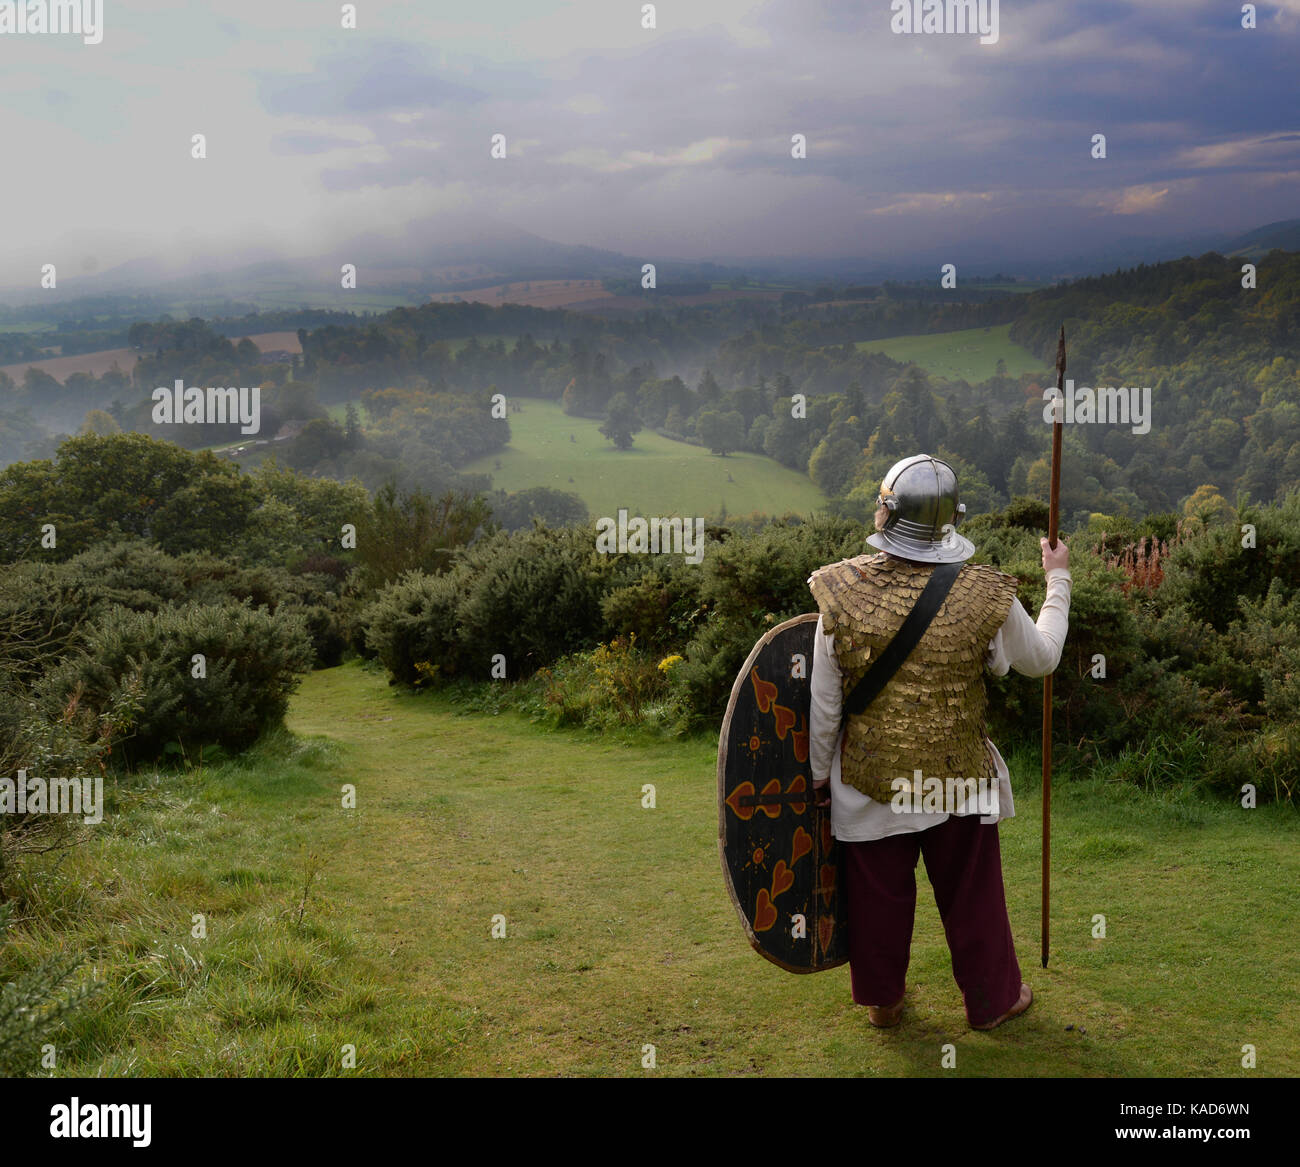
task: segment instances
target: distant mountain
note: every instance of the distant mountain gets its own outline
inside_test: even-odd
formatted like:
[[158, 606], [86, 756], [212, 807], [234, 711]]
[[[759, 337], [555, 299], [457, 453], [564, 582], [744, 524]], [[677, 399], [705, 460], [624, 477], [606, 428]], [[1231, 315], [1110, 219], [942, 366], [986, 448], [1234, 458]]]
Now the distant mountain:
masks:
[[[179, 298], [224, 296], [249, 299], [273, 288], [277, 298], [290, 299], [296, 294], [339, 288], [341, 266], [347, 262], [358, 265], [358, 286], [373, 292], [407, 293], [418, 300], [430, 293], [459, 291], [505, 282], [550, 279], [640, 278], [642, 259], [592, 247], [559, 243], [483, 217], [443, 216], [409, 222], [395, 235], [370, 230], [311, 258], [276, 254], [264, 250], [236, 255], [195, 255], [183, 260], [142, 258], [93, 274], [59, 279], [62, 299], [140, 290]], [[709, 262], [656, 260], [660, 281], [729, 280], [741, 274], [740, 269]]]
[[1250, 258], [1260, 258], [1271, 250], [1300, 251], [1300, 218], [1276, 222], [1260, 227], [1235, 238], [1217, 250], [1226, 255], [1244, 255]]
[[[442, 214], [407, 223], [394, 233], [370, 230], [308, 258], [261, 249], [138, 259], [101, 272], [61, 275], [58, 293], [6, 288], [1, 298], [12, 304], [118, 294], [148, 295], [166, 301], [209, 303], [223, 299], [279, 307], [305, 303], [342, 308], [350, 306], [340, 287], [340, 267], [347, 262], [358, 265], [358, 288], [391, 297], [388, 303], [421, 303], [431, 293], [462, 292], [498, 284], [534, 280], [639, 279], [643, 257], [551, 240], [477, 214]], [[963, 277], [987, 277], [1003, 271], [1027, 280], [1060, 281], [1209, 252], [1259, 258], [1275, 247], [1300, 251], [1300, 219], [1288, 219], [1238, 234], [1129, 238], [1075, 254], [1051, 251], [1026, 237], [1019, 248], [968, 245], [960, 264]], [[888, 279], [907, 282], [934, 278], [940, 264], [953, 260], [953, 247], [946, 246], [893, 258], [852, 256], [813, 258], [755, 256], [724, 260], [673, 260], [654, 256], [660, 285], [676, 281], [727, 283], [738, 277], [809, 284], [823, 282], [876, 284]]]

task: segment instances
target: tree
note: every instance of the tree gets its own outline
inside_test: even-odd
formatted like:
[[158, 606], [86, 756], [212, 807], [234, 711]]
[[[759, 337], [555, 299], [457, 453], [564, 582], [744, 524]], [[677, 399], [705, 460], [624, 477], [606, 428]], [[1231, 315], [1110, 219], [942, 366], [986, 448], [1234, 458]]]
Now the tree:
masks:
[[1183, 513], [1185, 517], [1197, 521], [1204, 527], [1228, 521], [1232, 518], [1232, 507], [1222, 496], [1217, 487], [1211, 484], [1203, 484], [1184, 502]]
[[586, 505], [577, 494], [542, 486], [508, 494], [501, 491], [495, 492], [491, 501], [493, 520], [505, 530], [510, 531], [530, 529], [535, 518], [539, 519], [547, 526], [552, 528], [585, 525], [590, 517]]
[[699, 414], [697, 421], [697, 433], [702, 443], [708, 447], [711, 452], [724, 456], [742, 446], [745, 437], [744, 420], [737, 411], [720, 412], [716, 410], [707, 410]]
[[86, 415], [80, 433], [85, 434], [92, 434], [102, 436], [122, 433], [122, 428], [112, 415], [100, 409], [90, 410]]
[[310, 469], [322, 462], [337, 458], [347, 447], [346, 437], [342, 428], [329, 418], [317, 418], [307, 423], [295, 438], [290, 442], [284, 460], [297, 469]]
[[711, 370], [706, 369], [697, 390], [698, 397], [702, 406], [709, 406], [714, 405], [722, 398], [722, 391]]
[[641, 423], [626, 393], [619, 392], [611, 399], [605, 423], [600, 428], [601, 434], [613, 442], [617, 448], [624, 450], [629, 449], [633, 443], [633, 435], [641, 429]]
[[255, 342], [245, 336], [235, 345], [236, 361], [241, 369], [248, 369], [255, 368], [261, 363], [261, 353]]
[[344, 434], [346, 447], [350, 450], [358, 449], [364, 443], [357, 410], [353, 402], [348, 402], [345, 411], [345, 421]]
[[862, 450], [852, 438], [845, 437], [834, 439], [824, 439], [818, 446], [810, 459], [808, 471], [813, 481], [826, 495], [833, 497], [845, 494], [852, 483], [854, 475], [862, 459]]
[[173, 444], [137, 432], [100, 436], [91, 434], [68, 439], [59, 446], [55, 462], [16, 463], [0, 471], [0, 558], [12, 562], [39, 539], [42, 523], [55, 525], [57, 545], [41, 553], [47, 558], [65, 560], [104, 536], [140, 535], [174, 555], [191, 549], [231, 548], [240, 543], [260, 498], [256, 486], [237, 466], [206, 451], [194, 454]]
[[376, 493], [371, 510], [357, 527], [357, 557], [361, 564], [361, 582], [363, 589], [377, 589], [413, 569], [435, 574], [450, 567], [455, 549], [465, 546], [487, 529], [491, 513], [485, 497], [448, 491], [436, 500], [420, 489], [399, 495], [394, 484], [390, 481]]

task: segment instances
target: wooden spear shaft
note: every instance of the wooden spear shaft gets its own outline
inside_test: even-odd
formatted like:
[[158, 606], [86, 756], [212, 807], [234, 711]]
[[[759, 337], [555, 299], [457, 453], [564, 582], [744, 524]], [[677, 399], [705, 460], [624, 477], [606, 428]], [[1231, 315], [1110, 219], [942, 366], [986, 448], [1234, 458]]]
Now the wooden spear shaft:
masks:
[[[1044, 679], [1042, 722], [1042, 781], [1041, 962], [1044, 969], [1048, 966], [1050, 930], [1050, 820], [1052, 753], [1052, 677], [1049, 673]], [[1057, 355], [1058, 391], [1053, 428], [1048, 541], [1054, 551], [1058, 540], [1060, 475], [1064, 405], [1064, 380], [1066, 364], [1065, 333], [1062, 325], [1059, 338]]]

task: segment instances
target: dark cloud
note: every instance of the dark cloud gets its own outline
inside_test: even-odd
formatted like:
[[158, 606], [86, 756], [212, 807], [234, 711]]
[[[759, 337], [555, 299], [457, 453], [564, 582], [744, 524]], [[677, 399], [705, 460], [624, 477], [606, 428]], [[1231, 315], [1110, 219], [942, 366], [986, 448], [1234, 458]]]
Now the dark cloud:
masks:
[[[888, 8], [847, 0], [803, 0], [755, 7], [749, 28], [719, 24], [690, 32], [671, 25], [639, 45], [563, 57], [518, 45], [505, 63], [457, 59], [450, 68], [419, 47], [369, 42], [310, 75], [262, 81], [260, 96], [268, 112], [319, 118], [367, 131], [365, 152], [321, 174], [326, 191], [466, 184], [486, 211], [509, 214], [530, 231], [583, 230], [596, 245], [633, 247], [642, 237], [714, 239], [718, 255], [770, 250], [774, 224], [788, 221], [791, 245], [840, 252], [871, 238], [897, 245], [978, 231], [1005, 235], [1009, 249], [1058, 234], [1072, 222], [1105, 237], [1143, 229], [1200, 230], [1227, 227], [1223, 201], [1230, 175], [1244, 214], [1286, 218], [1297, 189], [1277, 180], [1278, 169], [1296, 169], [1295, 34], [1282, 26], [1246, 32], [1233, 6], [1171, 3], [1001, 3], [999, 43], [982, 46], [974, 36], [896, 36], [889, 31]], [[283, 153], [313, 153], [349, 144], [327, 134], [285, 133], [276, 142]], [[489, 136], [506, 133], [511, 155], [503, 164], [488, 159]], [[807, 134], [808, 158], [790, 158], [790, 135]], [[1090, 158], [1092, 134], [1107, 135], [1107, 159]]]

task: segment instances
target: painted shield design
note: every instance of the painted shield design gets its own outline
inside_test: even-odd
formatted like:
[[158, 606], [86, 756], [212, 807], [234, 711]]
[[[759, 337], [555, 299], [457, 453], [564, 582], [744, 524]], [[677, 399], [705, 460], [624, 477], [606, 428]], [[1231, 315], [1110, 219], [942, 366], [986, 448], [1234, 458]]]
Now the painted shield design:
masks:
[[728, 890], [751, 944], [765, 958], [791, 972], [808, 973], [839, 966], [848, 960], [846, 916], [841, 897], [836, 844], [832, 836], [829, 810], [817, 810], [812, 800], [809, 755], [810, 679], [818, 615], [801, 615], [770, 630], [754, 647], [735, 681], [720, 735], [718, 766], [719, 847]]

